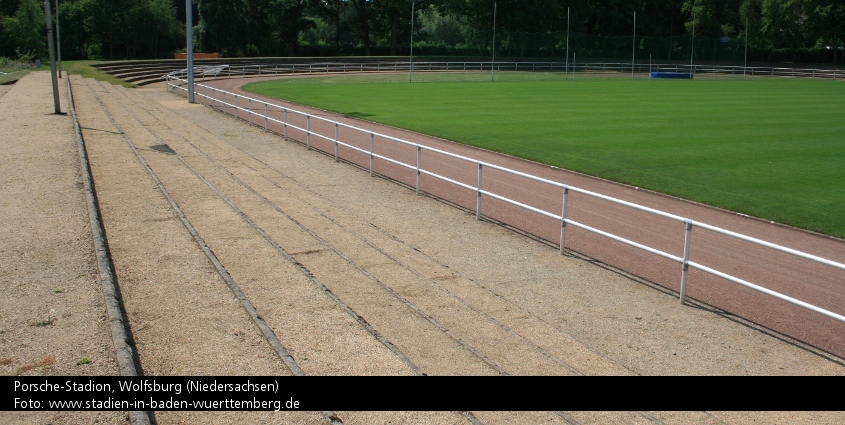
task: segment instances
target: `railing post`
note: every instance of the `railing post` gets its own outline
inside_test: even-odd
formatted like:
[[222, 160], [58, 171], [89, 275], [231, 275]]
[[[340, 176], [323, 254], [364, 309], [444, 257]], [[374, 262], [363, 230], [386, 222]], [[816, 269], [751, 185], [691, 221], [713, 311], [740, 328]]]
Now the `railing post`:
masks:
[[416, 158], [417, 162], [416, 167], [416, 195], [418, 196], [420, 192], [420, 179], [421, 157], [421, 146], [417, 144], [417, 154]]
[[338, 151], [339, 145], [338, 140], [339, 142], [338, 135], [338, 124], [339, 123], [335, 122], [335, 137], [334, 154], [334, 158], [336, 163], [338, 160]]
[[252, 113], [251, 106], [251, 99], [248, 99], [248, 120], [249, 124], [252, 124], [251, 117]]
[[476, 218], [479, 221], [481, 217], [481, 206], [482, 192], [481, 194], [482, 186], [482, 167], [483, 169], [482, 163], [478, 163], [477, 195]]
[[310, 141], [311, 137], [310, 124], [310, 115], [306, 115], [306, 144], [307, 150], [311, 150], [311, 145]]
[[372, 178], [374, 171], [374, 133], [370, 132], [370, 146], [369, 167], [370, 175]]
[[237, 102], [238, 96], [236, 93], [234, 96], [234, 113], [236, 120], [238, 117], [238, 109]]
[[685, 232], [684, 249], [682, 267], [682, 275], [679, 296], [679, 300], [681, 304], [684, 304], [686, 295], [687, 283], [689, 264], [691, 240], [692, 223], [688, 218], [685, 222]]
[[286, 140], [287, 138], [287, 110], [285, 107], [283, 110], [283, 136]]
[[566, 238], [566, 224], [568, 204], [569, 188], [566, 186], [564, 186], [563, 191], [562, 211], [561, 218], [560, 246], [560, 254], [564, 253]]
[[266, 133], [268, 130], [268, 105], [265, 101], [264, 104], [264, 127]]

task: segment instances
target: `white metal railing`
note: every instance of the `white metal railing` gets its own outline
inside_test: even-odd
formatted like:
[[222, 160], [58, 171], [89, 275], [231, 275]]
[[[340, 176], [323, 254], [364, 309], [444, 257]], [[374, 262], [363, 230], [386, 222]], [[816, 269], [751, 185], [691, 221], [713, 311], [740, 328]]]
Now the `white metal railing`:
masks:
[[[570, 225], [652, 253], [680, 264], [682, 269], [679, 298], [682, 305], [686, 299], [688, 271], [691, 267], [845, 323], [845, 316], [771, 290], [691, 260], [690, 253], [692, 230], [696, 227], [829, 266], [841, 270], [845, 270], [845, 264], [820, 257], [680, 216], [511, 169], [494, 164], [405, 140], [311, 114], [209, 86], [195, 83], [195, 96], [199, 96], [203, 104], [231, 108], [237, 118], [239, 110], [248, 116], [244, 119], [251, 124], [261, 125], [253, 120], [253, 115], [263, 119], [263, 126], [266, 131], [270, 122], [281, 124], [284, 138], [288, 138], [288, 128], [303, 132], [306, 136], [305, 143], [308, 149], [312, 149], [311, 136], [330, 142], [334, 147], [333, 155], [337, 162], [340, 146], [369, 156], [369, 170], [371, 177], [374, 172], [374, 160], [379, 159], [416, 172], [416, 193], [420, 194], [420, 175], [427, 175], [451, 184], [476, 192], [476, 219], [482, 219], [482, 197], [487, 196], [559, 221], [561, 226], [559, 243], [560, 253], [564, 251], [566, 244], [566, 228]], [[570, 191], [578, 193], [683, 223], [685, 227], [683, 253], [677, 255], [577, 222], [567, 217]], [[532, 206], [484, 189], [482, 184], [484, 168], [489, 168], [559, 188], [562, 194], [560, 215]], [[435, 153], [467, 163], [477, 170], [477, 185], [468, 184], [421, 167], [423, 152]], [[382, 139], [414, 148], [416, 152], [416, 163], [408, 163], [375, 152], [374, 141], [376, 136]], [[369, 136], [369, 149], [364, 149], [340, 140], [338, 131], [341, 127]], [[313, 130], [311, 120], [327, 123], [334, 130], [334, 134], [321, 134]], [[188, 82], [169, 75], [168, 89], [188, 91], [184, 86]], [[289, 115], [298, 115], [305, 118], [305, 128], [292, 124]], [[268, 112], [272, 108], [283, 113], [282, 120], [270, 116]]]
[[[509, 62], [471, 61], [437, 62], [382, 61], [366, 62], [321, 62], [294, 64], [271, 64], [232, 66], [226, 65], [212, 76], [216, 77], [234, 77], [355, 72], [422, 71], [519, 71], [550, 72], [632, 72], [632, 63], [615, 62], [593, 62], [577, 63], [573, 62]], [[756, 76], [778, 76], [824, 78], [845, 79], [845, 71], [837, 69], [815, 69], [772, 67], [758, 67], [706, 65], [661, 64], [635, 63], [633, 67], [633, 71], [642, 73], [654, 71], [667, 72], [683, 72], [697, 74], [722, 74]], [[164, 78], [186, 78], [186, 69], [170, 72]], [[196, 72], [196, 76], [207, 77], [211, 74]]]

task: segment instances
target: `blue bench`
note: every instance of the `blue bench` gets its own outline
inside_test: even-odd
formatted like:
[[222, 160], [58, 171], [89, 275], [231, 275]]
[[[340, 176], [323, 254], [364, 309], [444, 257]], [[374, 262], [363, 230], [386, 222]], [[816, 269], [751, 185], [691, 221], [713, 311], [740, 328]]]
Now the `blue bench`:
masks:
[[689, 73], [675, 72], [651, 72], [649, 77], [653, 79], [656, 78], [683, 79], [693, 79], [693, 74]]

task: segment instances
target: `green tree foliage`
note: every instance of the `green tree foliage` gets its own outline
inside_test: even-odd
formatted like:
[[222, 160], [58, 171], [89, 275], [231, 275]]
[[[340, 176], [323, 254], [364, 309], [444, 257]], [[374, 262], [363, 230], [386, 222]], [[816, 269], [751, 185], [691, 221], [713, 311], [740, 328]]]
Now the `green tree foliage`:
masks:
[[269, 20], [271, 29], [280, 43], [284, 46], [286, 55], [292, 56], [297, 53], [300, 42], [300, 33], [316, 26], [314, 21], [308, 18], [306, 14], [308, 7], [308, 2], [305, 0], [273, 0], [270, 5]]
[[14, 52], [16, 56], [31, 55], [35, 58], [45, 58], [47, 54], [45, 31], [45, 18], [43, 4], [37, 0], [21, 0], [14, 15], [2, 20], [3, 27], [5, 50], [4, 55]]
[[[637, 45], [663, 59], [689, 58], [690, 37], [695, 16], [696, 60], [724, 60], [726, 48], [737, 54], [736, 42], [748, 36], [751, 54], [762, 59], [843, 62], [845, 55], [845, 1], [841, 0], [194, 0], [195, 51], [217, 52], [229, 56], [320, 55], [404, 55], [409, 53], [411, 34], [411, 9], [415, 10], [415, 53], [489, 56], [493, 43], [494, 3], [496, 10], [496, 49], [515, 57], [558, 57], [566, 44], [567, 10], [570, 14], [571, 41], [580, 42], [581, 54], [607, 58], [622, 57], [626, 48], [630, 53], [636, 11]], [[167, 57], [175, 50], [184, 48], [185, 0], [60, 0], [63, 54], [68, 58], [144, 58]], [[18, 46], [43, 52], [43, 22], [22, 13], [42, 7], [40, 0], [0, 0], [0, 55], [13, 56]], [[590, 46], [582, 44], [589, 38]]]

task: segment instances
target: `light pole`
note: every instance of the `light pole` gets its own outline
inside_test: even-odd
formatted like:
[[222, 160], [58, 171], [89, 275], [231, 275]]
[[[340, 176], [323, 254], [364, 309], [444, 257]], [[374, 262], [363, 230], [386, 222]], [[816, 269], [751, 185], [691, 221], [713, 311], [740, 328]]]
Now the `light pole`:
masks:
[[59, 10], [59, 0], [56, 0], [56, 35], [57, 45], [58, 67], [58, 78], [61, 78], [62, 74], [62, 70], [61, 47], [60, 39]]
[[193, 51], [192, 19], [192, 0], [186, 0], [186, 14], [187, 62], [187, 70], [186, 68], [188, 84], [188, 103], [195, 103], [194, 86]]
[[44, 7], [46, 22], [46, 28], [48, 40], [49, 55], [51, 67], [51, 74], [55, 113], [56, 114], [61, 114], [60, 101], [59, 99], [58, 84], [56, 73], [56, 69], [55, 50], [53, 37], [52, 18], [50, 0], [44, 0]]

